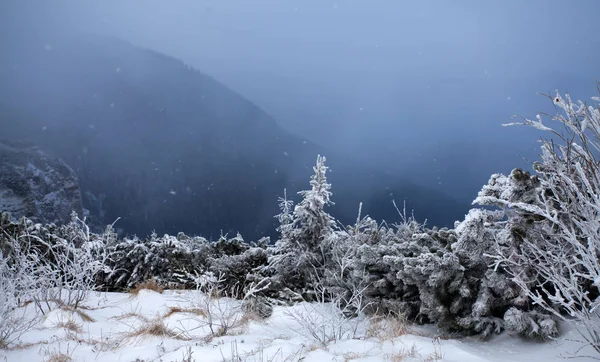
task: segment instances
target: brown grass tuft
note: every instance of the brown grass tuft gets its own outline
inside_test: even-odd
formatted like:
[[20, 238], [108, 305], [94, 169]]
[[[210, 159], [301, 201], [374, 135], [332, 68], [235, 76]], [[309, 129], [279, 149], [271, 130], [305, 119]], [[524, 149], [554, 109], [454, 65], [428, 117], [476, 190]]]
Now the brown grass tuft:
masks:
[[132, 289], [128, 290], [131, 295], [137, 296], [141, 290], [151, 290], [162, 294], [164, 290], [164, 288], [158, 284], [158, 283], [155, 278], [146, 281], [138, 284]]
[[437, 336], [432, 341], [433, 347], [433, 351], [423, 360], [426, 362], [432, 362], [439, 361], [443, 360], [444, 356], [442, 352], [442, 350], [440, 340]]
[[161, 318], [156, 318], [152, 320], [147, 322], [146, 322], [141, 326], [137, 328], [128, 334], [129, 337], [158, 336], [156, 337], [168, 337], [173, 339], [184, 340], [188, 340], [190, 339], [177, 332], [170, 329], [166, 326]]
[[136, 318], [142, 320], [143, 322], [147, 322], [149, 321], [148, 318], [136, 312], [127, 312], [129, 313], [125, 313], [118, 316], [114, 316], [109, 318], [110, 319], [119, 320], [117, 321], [123, 320], [129, 318]]
[[249, 311], [246, 311], [242, 316], [239, 321], [239, 325], [246, 326], [249, 322], [254, 321], [260, 321], [264, 320], [264, 319], [260, 317], [257, 313]]
[[367, 338], [377, 338], [381, 342], [397, 338], [411, 332], [407, 325], [406, 321], [401, 317], [391, 317], [378, 317], [370, 320], [366, 333]]
[[369, 355], [366, 353], [349, 352], [343, 354], [344, 362], [348, 362], [354, 360], [367, 357]]
[[392, 362], [400, 362], [404, 361], [408, 358], [414, 359], [415, 358], [419, 356], [418, 350], [417, 349], [415, 345], [414, 344], [409, 348], [403, 348], [399, 351], [387, 356], [386, 360]]
[[72, 362], [73, 360], [73, 358], [72, 357], [68, 355], [63, 353], [58, 352], [48, 356], [48, 358], [44, 361], [49, 362]]
[[[46, 341], [38, 341], [40, 342], [32, 343], [33, 342], [25, 343], [17, 343], [19, 344], [12, 345], [8, 348], [5, 349], [10, 350], [23, 350], [36, 346], [42, 345], [46, 345], [49, 343]], [[0, 349], [2, 349], [1, 346]]]
[[64, 306], [60, 309], [62, 309], [69, 312], [74, 313], [80, 316], [83, 321], [92, 323], [96, 320], [87, 313], [79, 308], [76, 308]]
[[82, 326], [71, 319], [67, 319], [69, 320], [58, 322], [55, 326], [55, 328], [63, 328], [72, 332], [76, 333], [80, 333], [82, 330]]
[[164, 314], [164, 318], [167, 318], [175, 314], [180, 313], [193, 314], [197, 316], [205, 317], [207, 316], [207, 312], [203, 309], [199, 308], [183, 308], [178, 306], [176, 307], [169, 307], [169, 309], [165, 315]]

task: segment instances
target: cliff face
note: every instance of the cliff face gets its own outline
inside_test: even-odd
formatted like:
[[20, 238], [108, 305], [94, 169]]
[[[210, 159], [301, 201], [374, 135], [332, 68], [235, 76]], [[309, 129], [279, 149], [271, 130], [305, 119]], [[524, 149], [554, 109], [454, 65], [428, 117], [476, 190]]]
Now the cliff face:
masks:
[[81, 196], [78, 177], [72, 169], [61, 160], [53, 157], [34, 147], [0, 142], [0, 211], [9, 212], [12, 218], [16, 219], [24, 216], [41, 223], [62, 223], [70, 221], [70, 212], [74, 211], [81, 215], [83, 213]]

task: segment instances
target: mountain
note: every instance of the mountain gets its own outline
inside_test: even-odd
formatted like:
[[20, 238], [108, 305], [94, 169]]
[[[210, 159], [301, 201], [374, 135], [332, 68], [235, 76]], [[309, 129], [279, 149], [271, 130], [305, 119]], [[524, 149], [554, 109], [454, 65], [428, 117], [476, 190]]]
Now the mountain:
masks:
[[1, 141], [0, 146], [0, 211], [9, 213], [12, 218], [17, 219], [25, 217], [40, 223], [66, 223], [70, 221], [72, 211], [83, 214], [82, 199], [77, 176], [73, 170], [61, 160], [57, 159], [30, 145], [20, 143]]
[[0, 46], [3, 51], [0, 61], [0, 124], [4, 137], [33, 143], [63, 159], [79, 175], [84, 207], [101, 222], [110, 223], [120, 217], [117, 226], [127, 233], [147, 234], [151, 231], [175, 233], [179, 231], [213, 237], [223, 233], [241, 232], [246, 237], [256, 237], [273, 232], [278, 197], [287, 186], [288, 194], [306, 188], [317, 154], [328, 155], [336, 206], [330, 211], [346, 223], [355, 219], [359, 201], [365, 201], [365, 210], [375, 217], [394, 221], [399, 218], [390, 200], [408, 200], [407, 207], [416, 209], [416, 215], [434, 224], [450, 225], [466, 211], [466, 206], [443, 194], [392, 177], [286, 132], [264, 111], [214, 79], [169, 56], [142, 49], [117, 39], [90, 35], [45, 31], [25, 31], [16, 36], [4, 32], [0, 37]]

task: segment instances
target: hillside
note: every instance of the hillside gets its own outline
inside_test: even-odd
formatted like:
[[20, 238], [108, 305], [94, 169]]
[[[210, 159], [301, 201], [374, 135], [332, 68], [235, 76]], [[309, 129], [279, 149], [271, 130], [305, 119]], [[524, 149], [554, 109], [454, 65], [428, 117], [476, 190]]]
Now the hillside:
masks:
[[21, 34], [18, 41], [6, 33], [0, 35], [0, 44], [5, 53], [0, 59], [0, 127], [5, 131], [3, 137], [31, 142], [60, 157], [77, 172], [81, 184], [84, 206], [99, 223], [110, 223], [120, 217], [117, 226], [128, 233], [146, 234], [151, 231], [175, 233], [181, 231], [215, 237], [222, 233], [240, 232], [249, 238], [273, 232], [273, 215], [277, 213], [277, 198], [286, 186], [290, 193], [306, 188], [316, 154], [327, 154], [332, 171], [331, 179], [336, 189], [334, 213], [342, 220], [354, 220], [359, 201], [366, 202], [365, 209], [375, 217], [395, 221], [399, 219], [390, 201], [408, 199], [408, 208], [414, 208], [419, 219], [427, 218], [430, 224], [450, 224], [461, 217], [466, 208], [449, 197], [394, 178], [286, 132], [268, 114], [224, 85], [175, 59], [158, 53], [137, 48], [120, 40], [89, 35], [66, 35], [46, 30]]

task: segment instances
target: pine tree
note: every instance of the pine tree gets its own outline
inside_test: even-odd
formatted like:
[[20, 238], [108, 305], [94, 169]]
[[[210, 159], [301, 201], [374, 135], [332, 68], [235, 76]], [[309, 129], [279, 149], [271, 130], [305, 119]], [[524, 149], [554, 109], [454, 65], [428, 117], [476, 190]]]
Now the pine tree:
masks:
[[298, 192], [303, 198], [290, 215], [292, 203], [285, 197], [279, 201], [282, 213], [276, 216], [280, 222], [279, 230], [282, 235], [271, 252], [269, 260], [269, 266], [274, 277], [282, 289], [286, 288], [302, 293], [305, 298], [314, 293], [314, 284], [322, 278], [328, 255], [331, 249], [331, 241], [334, 235], [335, 220], [323, 208], [333, 204], [331, 200], [331, 185], [327, 183], [326, 173], [328, 168], [325, 164], [326, 158], [319, 155], [313, 168], [314, 172], [310, 182], [311, 189]]
[[330, 190], [331, 186], [327, 181], [326, 174], [328, 167], [325, 166], [326, 158], [319, 155], [316, 162], [316, 166], [313, 167], [314, 173], [310, 180], [311, 189], [298, 192], [304, 199], [294, 208], [292, 223], [292, 239], [308, 251], [316, 252], [324, 246], [323, 244], [327, 237], [331, 235], [336, 221], [324, 210], [325, 206], [329, 206], [334, 204], [330, 199], [332, 194]]
[[289, 239], [291, 230], [291, 225], [293, 221], [292, 213], [293, 211], [293, 201], [287, 199], [287, 191], [288, 190], [284, 189], [284, 196], [279, 198], [279, 207], [282, 212], [274, 217], [279, 221], [279, 225], [277, 228], [277, 230], [280, 234], [281, 239]]

